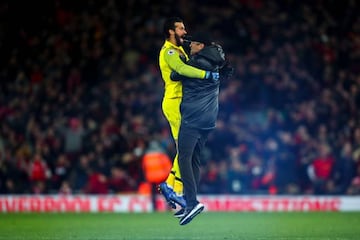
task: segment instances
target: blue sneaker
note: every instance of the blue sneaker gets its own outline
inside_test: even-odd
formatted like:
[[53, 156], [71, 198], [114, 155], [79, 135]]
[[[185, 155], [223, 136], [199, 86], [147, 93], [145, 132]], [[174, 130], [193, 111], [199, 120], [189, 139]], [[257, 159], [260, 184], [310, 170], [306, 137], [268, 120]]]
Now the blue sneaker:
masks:
[[174, 193], [170, 195], [170, 200], [171, 200], [179, 205], [183, 208], [187, 207], [186, 206], [186, 202], [183, 196], [177, 195], [177, 194], [173, 192]]
[[167, 203], [171, 208], [176, 209], [176, 205], [174, 201], [171, 198], [172, 195], [176, 195], [175, 194], [171, 188], [165, 183], [161, 183], [159, 186], [160, 193], [163, 195]]
[[176, 204], [180, 205], [183, 208], [187, 207], [186, 206], [186, 202], [183, 196], [181, 196], [177, 195], [165, 182], [163, 184], [162, 182], [159, 186], [160, 191], [165, 198], [168, 204], [171, 208], [176, 209]]

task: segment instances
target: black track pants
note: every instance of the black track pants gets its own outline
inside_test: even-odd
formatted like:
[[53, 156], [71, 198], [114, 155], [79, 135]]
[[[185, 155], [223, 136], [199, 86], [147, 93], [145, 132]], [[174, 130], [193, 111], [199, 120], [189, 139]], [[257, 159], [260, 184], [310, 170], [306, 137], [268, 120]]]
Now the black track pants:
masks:
[[184, 192], [187, 205], [188, 208], [192, 208], [194, 206], [198, 203], [197, 198], [197, 189], [199, 184], [200, 178], [200, 158], [201, 152], [205, 144], [209, 131], [207, 130], [202, 130], [191, 128], [181, 125], [179, 133], [178, 142], [178, 158], [181, 175], [184, 188]]

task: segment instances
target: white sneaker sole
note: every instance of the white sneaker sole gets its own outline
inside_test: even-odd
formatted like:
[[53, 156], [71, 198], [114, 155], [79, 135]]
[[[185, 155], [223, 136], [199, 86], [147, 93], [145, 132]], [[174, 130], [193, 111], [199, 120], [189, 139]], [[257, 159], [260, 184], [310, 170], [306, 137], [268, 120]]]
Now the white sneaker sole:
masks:
[[204, 205], [202, 203], [198, 203], [192, 210], [181, 219], [179, 223], [181, 224], [179, 225], [184, 225], [189, 223], [190, 222], [199, 214], [204, 210]]
[[184, 217], [185, 216], [185, 212], [180, 213], [182, 214], [177, 214], [177, 216], [175, 212], [174, 216], [175, 218], [179, 218], [179, 219]]

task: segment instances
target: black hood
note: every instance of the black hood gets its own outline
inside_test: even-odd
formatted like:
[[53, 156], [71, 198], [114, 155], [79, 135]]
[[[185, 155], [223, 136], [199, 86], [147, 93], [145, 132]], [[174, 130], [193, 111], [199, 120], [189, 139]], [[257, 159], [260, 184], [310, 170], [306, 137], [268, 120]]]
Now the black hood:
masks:
[[200, 56], [206, 59], [211, 62], [211, 63], [220, 67], [221, 68], [225, 63], [225, 55], [221, 47], [221, 46], [215, 44], [213, 45], [207, 46], [201, 50], [198, 54]]

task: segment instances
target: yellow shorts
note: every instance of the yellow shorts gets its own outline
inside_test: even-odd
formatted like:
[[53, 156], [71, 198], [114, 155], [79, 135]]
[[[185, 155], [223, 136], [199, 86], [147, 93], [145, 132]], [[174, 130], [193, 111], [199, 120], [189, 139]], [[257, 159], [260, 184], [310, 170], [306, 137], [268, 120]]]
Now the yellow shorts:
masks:
[[181, 122], [181, 118], [180, 109], [181, 98], [170, 98], [172, 99], [166, 98], [168, 99], [163, 99], [162, 105], [162, 109], [166, 119], [168, 120], [172, 134], [173, 137], [176, 141], [178, 138], [179, 130]]

